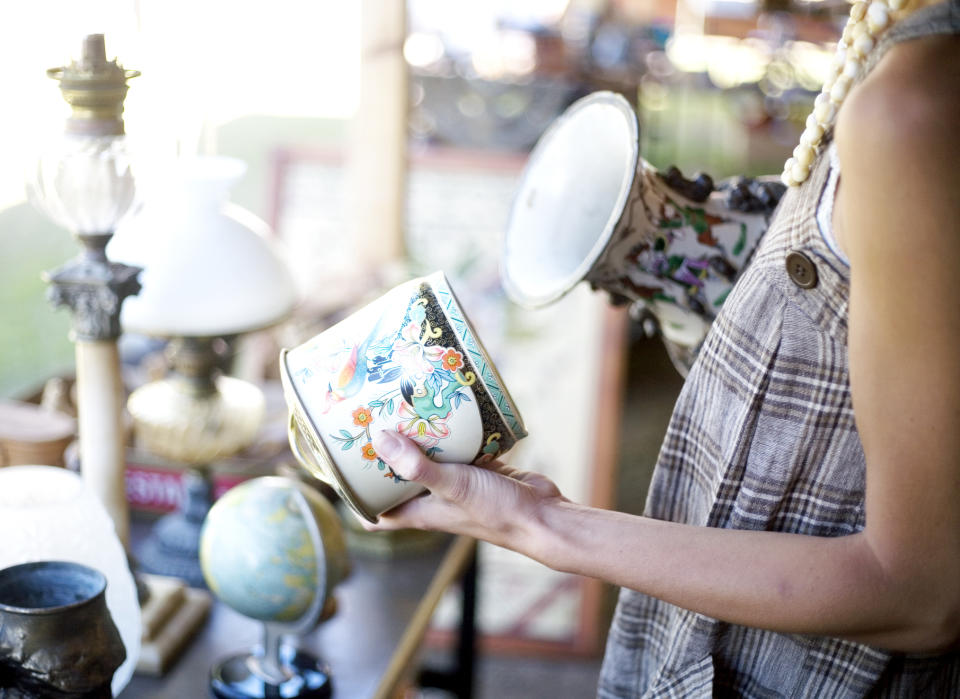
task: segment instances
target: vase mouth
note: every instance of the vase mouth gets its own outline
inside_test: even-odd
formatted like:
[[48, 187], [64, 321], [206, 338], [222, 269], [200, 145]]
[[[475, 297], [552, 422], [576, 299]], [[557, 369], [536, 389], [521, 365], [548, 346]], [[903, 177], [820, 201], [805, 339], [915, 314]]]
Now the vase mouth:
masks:
[[16, 565], [0, 570], [0, 611], [24, 615], [44, 615], [55, 614], [80, 607], [104, 594], [107, 582], [105, 576], [96, 569], [78, 563], [66, 561], [37, 561]]
[[608, 246], [630, 198], [640, 163], [639, 124], [634, 108], [622, 95], [608, 91], [597, 91], [576, 101], [548, 127], [532, 151], [520, 179], [503, 238], [500, 273], [504, 289], [511, 300], [524, 307], [539, 308], [559, 299], [585, 278]]

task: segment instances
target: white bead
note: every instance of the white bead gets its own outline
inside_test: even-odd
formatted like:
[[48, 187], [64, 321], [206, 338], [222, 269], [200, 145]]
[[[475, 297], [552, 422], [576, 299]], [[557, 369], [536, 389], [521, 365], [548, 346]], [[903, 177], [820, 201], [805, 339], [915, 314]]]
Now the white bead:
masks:
[[888, 8], [881, 2], [874, 2], [870, 4], [867, 13], [867, 19], [868, 27], [871, 33], [875, 34], [886, 27], [890, 20]]
[[829, 101], [827, 101], [814, 107], [814, 114], [817, 120], [820, 124], [825, 126], [831, 124], [836, 114], [836, 105]]
[[854, 52], [862, 56], [868, 55], [875, 45], [873, 38], [868, 35], [864, 35], [856, 39], [856, 40], [852, 47]]
[[852, 80], [857, 78], [861, 68], [860, 61], [855, 59], [851, 59], [846, 61], [843, 68], [843, 75], [851, 79]]
[[803, 182], [807, 177], [809, 173], [809, 166], [804, 166], [800, 163], [796, 163], [791, 167], [790, 173], [797, 182]]
[[894, 11], [898, 11], [903, 9], [907, 3], [907, 0], [887, 0], [887, 3], [890, 9]]
[[858, 1], [853, 4], [850, 12], [850, 16], [853, 21], [859, 21], [866, 15], [868, 2]]
[[811, 144], [815, 144], [820, 141], [824, 134], [824, 129], [822, 125], [815, 122], [812, 127], [808, 126], [805, 130], [805, 133], [809, 133], [810, 135]]
[[831, 84], [842, 74], [842, 70], [843, 66], [838, 66], [834, 64], [829, 69], [825, 77], [824, 81], [824, 85]]
[[841, 104], [848, 92], [851, 84], [851, 79], [845, 76], [841, 76], [833, 85], [831, 89], [830, 96], [831, 101], [837, 104]]
[[840, 41], [846, 46], [850, 46], [853, 40], [853, 35], [854, 27], [857, 26], [855, 22], [848, 22], [844, 28], [842, 34]]
[[810, 146], [802, 143], [793, 149], [793, 155], [799, 165], [806, 167], [809, 167], [812, 163], [814, 159], [814, 149]]
[[858, 37], [866, 35], [870, 33], [868, 24], [866, 21], [862, 21], [855, 24], [852, 30], [852, 42], [855, 42]]
[[815, 116], [811, 113], [807, 118], [805, 124], [806, 130], [813, 130], [818, 128], [822, 131], [822, 127], [817, 121]]
[[800, 137], [800, 143], [810, 146], [816, 146], [822, 138], [824, 132], [823, 127], [815, 123], [814, 128], [808, 127], [803, 131]]
[[797, 186], [799, 183], [795, 181], [790, 173], [785, 171], [781, 175], [781, 181], [788, 187]]
[[847, 50], [845, 46], [838, 46], [835, 52], [831, 65], [837, 67], [842, 67], [845, 63], [847, 55]]

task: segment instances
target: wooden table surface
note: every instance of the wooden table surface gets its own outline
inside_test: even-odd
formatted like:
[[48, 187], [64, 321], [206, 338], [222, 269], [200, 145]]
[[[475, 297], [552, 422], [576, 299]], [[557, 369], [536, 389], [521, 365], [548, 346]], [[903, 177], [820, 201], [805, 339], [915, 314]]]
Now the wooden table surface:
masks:
[[[335, 590], [338, 606], [336, 614], [311, 633], [299, 639], [296, 645], [325, 661], [330, 666], [334, 699], [387, 699], [414, 669], [419, 648], [433, 612], [443, 592], [461, 578], [475, 554], [475, 540], [455, 537], [427, 552], [382, 558], [354, 554], [352, 575]], [[240, 615], [224, 605], [215, 601], [209, 619], [163, 679], [136, 675], [120, 695], [120, 699], [203, 699], [211, 696], [208, 685], [211, 667], [228, 656], [240, 653], [260, 643], [262, 628], [258, 622]]]

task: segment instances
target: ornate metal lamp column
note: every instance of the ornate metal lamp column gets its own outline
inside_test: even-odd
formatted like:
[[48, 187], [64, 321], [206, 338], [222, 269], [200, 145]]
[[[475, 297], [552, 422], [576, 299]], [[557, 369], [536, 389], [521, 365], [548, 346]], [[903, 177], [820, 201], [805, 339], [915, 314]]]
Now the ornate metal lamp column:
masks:
[[105, 249], [117, 223], [134, 201], [134, 180], [124, 142], [123, 104], [127, 91], [127, 81], [140, 73], [106, 60], [103, 34], [85, 37], [80, 59], [67, 66], [50, 69], [47, 75], [59, 81], [62, 95], [72, 109], [58, 144], [40, 158], [34, 177], [26, 184], [32, 203], [52, 219], [70, 230], [84, 247], [79, 256], [44, 277], [49, 282], [48, 297], [55, 306], [67, 306], [72, 312], [71, 340], [75, 341], [79, 439], [82, 474], [109, 511], [121, 541], [129, 544], [129, 518], [125, 490], [125, 440], [121, 417], [125, 399], [117, 347], [121, 305], [126, 297], [138, 293], [141, 268], [108, 261]]

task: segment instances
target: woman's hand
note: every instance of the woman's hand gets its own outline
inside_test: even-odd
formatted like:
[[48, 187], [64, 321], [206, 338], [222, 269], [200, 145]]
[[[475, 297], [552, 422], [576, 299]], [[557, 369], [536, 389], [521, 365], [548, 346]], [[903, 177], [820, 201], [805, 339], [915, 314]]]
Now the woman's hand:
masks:
[[405, 503], [382, 515], [377, 525], [364, 524], [369, 530], [387, 530], [412, 527], [468, 535], [532, 555], [533, 533], [542, 516], [543, 506], [549, 502], [565, 501], [556, 485], [546, 477], [536, 473], [516, 470], [500, 462], [492, 462], [481, 466], [453, 463], [438, 463], [428, 459], [414, 442], [392, 431], [383, 431], [373, 436], [373, 445], [379, 456], [401, 477], [422, 484], [430, 492]]

